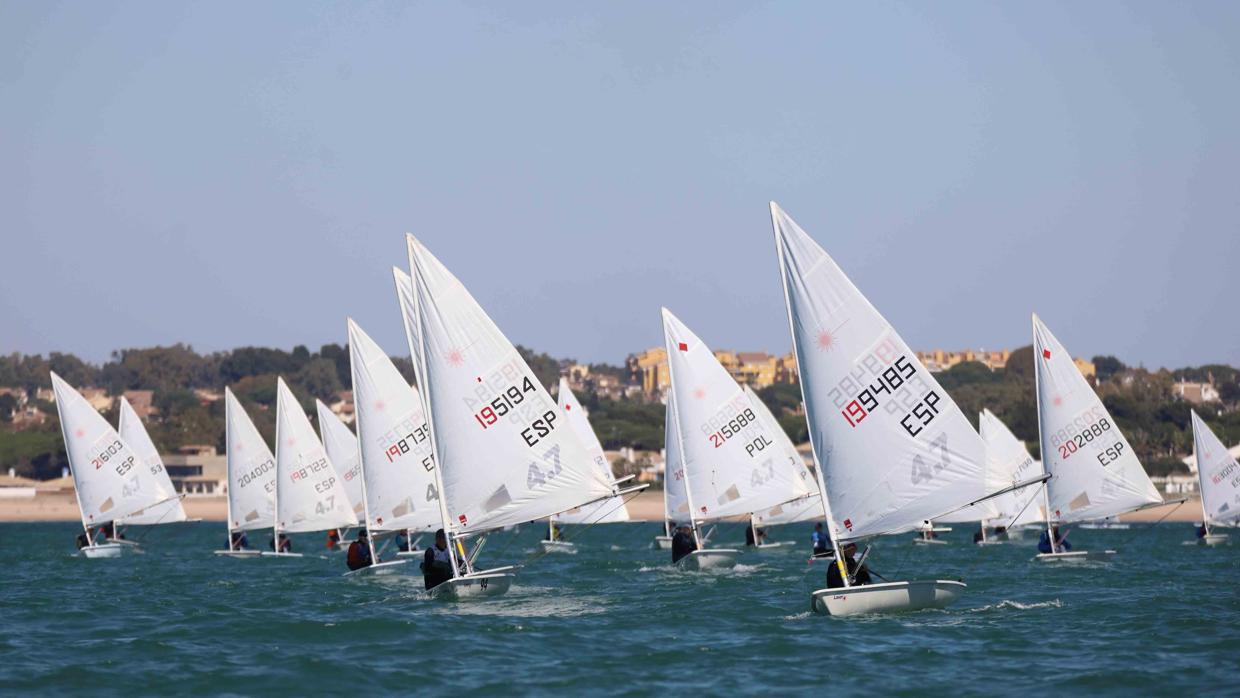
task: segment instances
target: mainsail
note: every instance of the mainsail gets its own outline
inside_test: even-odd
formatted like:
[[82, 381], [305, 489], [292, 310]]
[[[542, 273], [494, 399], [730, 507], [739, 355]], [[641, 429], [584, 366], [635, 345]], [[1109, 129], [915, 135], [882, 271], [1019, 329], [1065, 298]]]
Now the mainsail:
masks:
[[515, 348], [464, 287], [419, 241], [408, 235], [408, 246], [415, 296], [418, 380], [427, 404], [449, 525], [455, 533], [482, 531], [543, 518], [613, 495], [613, 483], [595, 464], [577, 434], [565, 425], [561, 410]]
[[64, 442], [84, 526], [96, 526], [132, 515], [175, 496], [175, 492], [164, 489], [154, 477], [144, 461], [110, 424], [78, 392], [55, 373], [50, 372]]
[[1194, 438], [1194, 445], [1204, 518], [1207, 524], [1234, 525], [1240, 520], [1240, 466], [1225, 446], [1193, 410], [1191, 414]]
[[358, 435], [365, 478], [368, 526], [372, 530], [433, 530], [442, 526], [435, 481], [428, 427], [419, 395], [406, 381], [389, 357], [351, 318], [348, 322], [349, 347]]
[[670, 378], [670, 391], [674, 396], [682, 449], [694, 519], [700, 521], [750, 513], [809, 495], [812, 491], [808, 482], [789, 466], [786, 455], [777, 444], [776, 426], [760, 420], [748, 396], [718, 361], [708, 347], [672, 313], [664, 307], [662, 315]]
[[664, 494], [665, 520], [671, 524], [689, 524], [689, 507], [685, 482], [685, 473], [684, 460], [681, 454], [678, 424], [673, 393], [669, 390], [666, 395], [665, 416], [665, 451]]
[[280, 532], [310, 532], [357, 525], [358, 520], [346, 495], [341, 480], [304, 411], [283, 380], [279, 378], [277, 382], [276, 480], [277, 525]]
[[120, 400], [119, 433], [121, 437], [134, 451], [140, 460], [147, 468], [160, 489], [172, 498], [119, 520], [127, 525], [151, 525], [186, 521], [187, 517], [180, 498], [175, 496], [175, 489], [167, 472], [158, 451], [138, 416], [126, 398], [122, 396]]
[[776, 442], [777, 451], [787, 463], [787, 468], [794, 474], [793, 481], [804, 483], [809, 493], [802, 496], [792, 495], [794, 498], [770, 508], [754, 512], [754, 522], [760, 525], [779, 525], [823, 518], [823, 511], [817, 482], [806, 466], [804, 460], [790, 438], [764, 403], [746, 384], [743, 388], [759, 419], [763, 423]]
[[825, 480], [825, 490], [833, 515], [833, 535], [838, 539], [855, 539], [909, 530], [985, 497], [985, 451], [982, 441], [958, 407], [890, 325], [850, 281], [831, 257], [772, 201], [771, 214], [813, 450]]
[[273, 527], [276, 478], [275, 459], [263, 438], [230, 389], [226, 388], [225, 393], [229, 525], [232, 532]]
[[[990, 472], [998, 477], [1008, 486], [1030, 480], [1042, 474], [1041, 464], [1034, 460], [1024, 445], [990, 409], [984, 409], [979, 415], [979, 432], [985, 445]], [[1007, 493], [992, 500], [995, 512], [987, 519], [992, 524], [1010, 527], [1042, 521], [1038, 499], [1041, 492], [1041, 487], [1028, 487], [1023, 489]]]
[[1046, 472], [1052, 476], [1046, 485], [1049, 508], [1048, 516], [1052, 521], [1069, 522], [1106, 518], [1163, 501], [1118, 426], [1064, 348], [1035, 314], [1033, 318], [1034, 356], [1042, 461]]
[[356, 516], [361, 520], [365, 506], [363, 499], [362, 470], [357, 438], [341, 420], [320, 400], [316, 399], [316, 411], [319, 423], [320, 435], [328, 457], [339, 475], [346, 495]]
[[[611, 466], [604, 453], [602, 445], [590, 424], [587, 415], [569, 386], [567, 379], [561, 377], [558, 388], [558, 402], [570, 427], [576, 432], [596, 465], [608, 479], [613, 479]], [[556, 515], [555, 520], [562, 523], [577, 524], [612, 523], [629, 521], [630, 517], [622, 497], [612, 497]]]

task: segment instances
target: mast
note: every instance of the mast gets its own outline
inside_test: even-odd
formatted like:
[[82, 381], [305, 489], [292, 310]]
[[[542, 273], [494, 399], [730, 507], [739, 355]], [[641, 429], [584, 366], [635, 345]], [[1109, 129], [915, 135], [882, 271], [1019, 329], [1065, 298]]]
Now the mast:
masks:
[[419, 385], [423, 388], [417, 392], [422, 403], [430, 434], [430, 441], [433, 463], [433, 472], [442, 525], [448, 544], [448, 551], [451, 562], [453, 578], [459, 577], [458, 562], [455, 549], [456, 543], [452, 536], [449, 515], [446, 504], [446, 494], [444, 490], [439, 449], [429, 395], [429, 384], [426, 380], [425, 345], [421, 323], [421, 309], [418, 300], [418, 285], [421, 281], [410, 247], [409, 254], [410, 269], [414, 288], [414, 309], [417, 314], [418, 334], [417, 351], [414, 357]]
[[273, 532], [273, 539], [272, 546], [276, 555], [280, 555], [279, 524], [280, 513], [279, 508], [280, 473], [279, 464], [278, 450], [280, 446], [280, 422], [282, 421], [279, 417], [278, 410], [279, 406], [277, 400], [277, 412], [275, 438], [275, 445], [277, 450], [275, 462], [276, 471], [275, 484], [273, 495], [274, 501]]
[[[79, 484], [72, 458], [70, 457], [66, 446], [66, 456], [69, 463], [70, 470], [74, 480], [74, 489], [75, 499], [78, 505], [80, 518], [90, 547], [94, 547], [95, 543], [94, 538], [91, 534], [90, 528], [86, 520], [79, 489]], [[65, 419], [60, 413], [58, 408], [58, 414], [62, 436], [64, 443], [68, 444], [68, 437], [65, 431]]]
[[[851, 586], [846, 564], [843, 560], [838, 540], [836, 526], [830, 507], [823, 469], [812, 433], [813, 425], [809, 423], [809, 415], [806, 409], [807, 428], [811, 430], [810, 444], [815, 466], [815, 474], [820, 490], [820, 496], [825, 518], [828, 524], [828, 534], [832, 544], [836, 563], [846, 589]], [[775, 212], [775, 203], [771, 201], [771, 208], [773, 231], [777, 246], [777, 253], [781, 275], [781, 282], [792, 341], [793, 354], [798, 366], [799, 384], [802, 395], [803, 410], [806, 402], [804, 384], [805, 377], [799, 373], [801, 364], [794, 320], [792, 314], [784, 261], [783, 247]]]
[[[1037, 317], [1035, 312], [1032, 319], [1035, 340], [1034, 353], [1035, 400], [1039, 433], [1039, 448], [1044, 472], [1046, 472], [1046, 441], [1042, 426], [1041, 412], [1042, 402], [1040, 388], [1039, 370], [1037, 364], [1038, 357], [1037, 344]], [[1058, 548], [1051, 522], [1051, 513], [1049, 501], [1049, 486], [1050, 478], [1043, 485], [1044, 515], [1047, 533], [1052, 553], [1058, 552]]]
[[231, 429], [230, 428], [228, 412], [230, 408], [230, 402], [226, 399], [226, 413], [225, 422], [226, 452], [227, 478], [226, 509], [227, 513], [226, 526], [226, 532], [228, 543], [228, 551], [235, 551], [232, 533], [232, 525], [233, 519], [231, 509], [231, 502], [233, 494], [233, 482], [232, 459], [228, 458], [228, 454], [232, 453], [233, 446], [230, 436]]
[[[697, 548], [701, 549], [703, 544], [696, 524], [694, 504], [692, 499], [690, 478], [683, 438], [679, 425], [679, 415], [674, 406], [675, 399], [674, 382], [670, 382], [669, 387], [669, 397], [673, 402], [673, 411], [676, 415], [673, 425], [682, 459], [684, 462], [683, 466], [686, 501], [689, 511], [689, 519], [690, 527], [694, 537]], [[668, 361], [669, 378], [672, 373], [672, 361]]]

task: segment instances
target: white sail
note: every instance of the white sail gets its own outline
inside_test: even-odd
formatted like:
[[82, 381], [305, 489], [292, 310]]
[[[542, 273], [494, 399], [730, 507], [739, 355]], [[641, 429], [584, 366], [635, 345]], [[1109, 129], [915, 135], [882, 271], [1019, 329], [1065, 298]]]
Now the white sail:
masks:
[[65, 447], [74, 481], [74, 485], [84, 525], [95, 526], [126, 517], [173, 497], [175, 493], [163, 489], [138, 454], [78, 392], [55, 373], [50, 372]]
[[275, 459], [269, 447], [230, 389], [225, 388], [227, 470], [228, 474], [228, 505], [231, 531], [255, 530], [273, 526], [276, 480], [276, 468]]
[[1235, 525], [1240, 518], [1240, 466], [1228, 450], [1196, 412], [1191, 412], [1194, 440], [1194, 450], [1200, 482], [1201, 500], [1205, 521], [1210, 524]]
[[359, 522], [345, 493], [341, 480], [304, 411], [283, 380], [277, 379], [276, 472], [277, 491], [276, 495], [278, 528], [281, 533], [312, 532], [357, 525]]
[[675, 397], [676, 411], [695, 520], [708, 520], [749, 513], [806, 496], [812, 492], [806, 470], [799, 474], [788, 462], [788, 455], [778, 445], [778, 427], [759, 419], [750, 398], [721, 365], [707, 346], [665, 307], [662, 312], [665, 340], [669, 362], [670, 388]]
[[131, 447], [148, 470], [160, 489], [172, 498], [158, 504], [153, 505], [120, 520], [125, 525], [152, 525], [185, 521], [187, 517], [180, 498], [176, 496], [175, 488], [165, 468], [158, 451], [137, 414], [124, 396], [120, 397], [119, 435]]
[[666, 394], [665, 417], [665, 457], [664, 490], [665, 518], [670, 522], [676, 524], [687, 524], [689, 519], [689, 507], [685, 482], [685, 469], [680, 447], [680, 437], [678, 432], [674, 396], [670, 390]]
[[[755, 523], [763, 525], [774, 525], [792, 523], [824, 518], [817, 481], [806, 466], [803, 458], [783, 428], [758, 395], [746, 384], [743, 389], [759, 419], [776, 442], [776, 450], [786, 462], [788, 468], [793, 474], [792, 481], [804, 484], [804, 488], [797, 487], [788, 500], [771, 507], [753, 513]], [[808, 494], [799, 494], [803, 488]]]
[[419, 341], [417, 333], [417, 312], [412, 279], [408, 274], [399, 268], [393, 266], [392, 271], [404, 328], [411, 359], [415, 364], [418, 360], [418, 349]]
[[[608, 479], [614, 479], [610, 464], [606, 457], [602, 446], [588, 419], [588, 415], [571, 390], [566, 379], [561, 377], [558, 388], [558, 402], [568, 423], [578, 435], [596, 465]], [[622, 497], [611, 497], [560, 514], [554, 517], [557, 522], [573, 524], [613, 523], [629, 521], [630, 517]]]
[[320, 436], [328, 457], [339, 475], [346, 495], [354, 513], [360, 521], [364, 516], [365, 503], [363, 499], [362, 470], [357, 438], [341, 420], [320, 400], [316, 399], [316, 411], [319, 423]]
[[1126, 439], [1068, 353], [1035, 314], [1033, 318], [1034, 355], [1042, 460], [1046, 472], [1052, 476], [1046, 485], [1051, 519], [1062, 523], [1105, 518], [1162, 501]]
[[823, 472], [836, 538], [852, 539], [911, 530], [925, 520], [938, 518], [985, 496], [985, 451], [980, 438], [953, 400], [919, 361], [903, 340], [816, 242], [772, 201], [771, 212], [811, 438], [816, 460]]
[[[1008, 486], [1032, 479], [1042, 474], [1041, 464], [1033, 459], [1022, 441], [1018, 439], [1002, 421], [988, 409], [984, 409], [979, 415], [979, 432], [985, 445], [990, 471]], [[1040, 505], [1041, 487], [1028, 487], [1021, 490], [1007, 493], [992, 500], [995, 512], [987, 520], [996, 525], [1011, 527], [1042, 521]]]
[[612, 483], [595, 464], [580, 439], [562, 417], [561, 410], [514, 347], [464, 287], [417, 239], [408, 236], [409, 256], [416, 297], [419, 385], [425, 393], [450, 526], [457, 532], [480, 531], [544, 518], [614, 494]]
[[434, 466], [427, 423], [419, 394], [405, 380], [390, 358], [351, 318], [348, 323], [350, 359], [362, 463], [364, 467], [369, 525], [370, 530], [434, 530], [442, 526], [433, 470]]

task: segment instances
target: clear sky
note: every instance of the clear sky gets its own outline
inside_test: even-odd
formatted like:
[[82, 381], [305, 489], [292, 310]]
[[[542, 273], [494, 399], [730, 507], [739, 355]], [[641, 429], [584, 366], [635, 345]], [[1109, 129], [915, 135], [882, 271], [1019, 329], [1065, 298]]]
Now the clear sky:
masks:
[[97, 362], [117, 348], [188, 342], [198, 350], [343, 342], [349, 314], [394, 355], [405, 351], [389, 267], [404, 262], [403, 232], [414, 232], [461, 278], [510, 338], [557, 356], [608, 362], [661, 342], [659, 307], [666, 304], [712, 347], [783, 352], [790, 346], [766, 202], [774, 198], [819, 241], [914, 348], [1006, 348], [1030, 343], [1030, 313], [1036, 310], [1074, 355], [1111, 354], [1152, 367], [1240, 361], [1240, 174], [1240, 2], [899, 3], [741, 2], [338, 3], [0, 2], [0, 352], [72, 351]]

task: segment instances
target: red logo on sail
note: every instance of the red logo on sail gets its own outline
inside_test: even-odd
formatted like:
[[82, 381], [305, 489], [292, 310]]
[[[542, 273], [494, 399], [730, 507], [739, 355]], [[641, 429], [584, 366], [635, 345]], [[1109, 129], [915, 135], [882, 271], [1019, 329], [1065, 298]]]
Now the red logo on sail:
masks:
[[467, 519], [466, 515], [462, 514], [458, 517], [462, 526], [464, 526], [468, 525], [467, 523]]
[[1043, 355], [1045, 359], [1049, 360], [1051, 357], [1051, 353], [1048, 348], [1043, 350]]
[[847, 530], [851, 531], [853, 526], [853, 525], [850, 519], [845, 519], [844, 522], [843, 522]]
[[678, 344], [678, 346], [679, 350], [683, 352], [687, 352], [688, 348], [687, 344], [683, 342], [682, 342]]
[[705, 506], [701, 506], [700, 509], [702, 513], [706, 513], [707, 511], [707, 507]]

